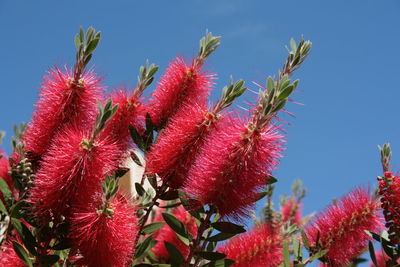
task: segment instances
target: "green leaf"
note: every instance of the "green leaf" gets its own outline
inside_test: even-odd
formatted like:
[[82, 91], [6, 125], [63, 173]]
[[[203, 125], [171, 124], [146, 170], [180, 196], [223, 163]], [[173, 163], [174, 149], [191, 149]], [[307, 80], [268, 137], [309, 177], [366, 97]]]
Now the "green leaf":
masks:
[[12, 241], [14, 250], [19, 257], [24, 263], [30, 267], [33, 267], [32, 261], [30, 259], [28, 253], [23, 246], [15, 241]]
[[280, 92], [276, 100], [277, 101], [279, 101], [285, 99], [294, 91], [294, 87], [293, 85], [289, 85]]
[[233, 223], [229, 222], [218, 222], [210, 224], [213, 226], [211, 227], [213, 227], [221, 232], [226, 233], [237, 234], [246, 232], [246, 231], [243, 226], [237, 225]]
[[306, 233], [303, 231], [305, 230], [301, 230], [301, 234], [304, 247], [307, 249], [308, 252], [310, 250], [309, 243]]
[[187, 230], [184, 224], [177, 219], [174, 215], [164, 212], [163, 211], [162, 215], [166, 223], [178, 234], [189, 239], [189, 235]]
[[139, 183], [135, 183], [135, 187], [136, 191], [137, 192], [139, 196], [144, 196], [142, 195], [146, 194], [146, 192], [142, 185]]
[[184, 258], [180, 251], [172, 244], [166, 241], [164, 241], [164, 244], [170, 256], [170, 258], [172, 265], [181, 266], [181, 264], [184, 260]]
[[85, 54], [88, 55], [93, 53], [97, 46], [100, 40], [99, 38], [96, 38], [92, 40], [89, 44], [85, 50]]
[[372, 261], [375, 265], [375, 266], [379, 266], [378, 265], [375, 252], [374, 249], [373, 243], [370, 240], [368, 243], [369, 249], [369, 251], [370, 257]]
[[202, 267], [228, 267], [234, 264], [234, 260], [230, 259], [221, 259], [223, 260], [212, 261], [206, 264], [202, 265]]
[[163, 222], [155, 222], [150, 224], [149, 224], [143, 227], [142, 232], [145, 234], [150, 234], [160, 229], [165, 223]]
[[11, 218], [11, 220], [12, 224], [17, 231], [21, 238], [24, 245], [29, 252], [34, 255], [38, 255], [37, 254], [35, 247], [39, 246], [38, 245], [35, 238], [32, 234], [30, 230], [22, 223], [17, 219], [13, 218]]
[[47, 266], [50, 267], [54, 265], [60, 258], [58, 255], [43, 255], [45, 256], [40, 256], [41, 262], [42, 264], [43, 262], [43, 266]]
[[310, 261], [313, 261], [322, 257], [327, 253], [328, 253], [329, 250], [325, 249], [327, 250], [323, 250], [319, 251], [311, 256], [310, 259]]
[[164, 193], [159, 196], [159, 199], [164, 200], [174, 200], [178, 198], [179, 196], [178, 192], [177, 190], [169, 189], [168, 191]]
[[195, 253], [206, 260], [210, 260], [213, 261], [222, 259], [226, 257], [226, 254], [215, 252], [214, 252], [199, 251]]
[[8, 216], [9, 214], [2, 200], [0, 198], [0, 211], [6, 215]]
[[287, 241], [283, 241], [283, 250], [284, 262], [284, 266], [286, 267], [290, 267], [290, 257], [289, 246]]
[[139, 258], [141, 256], [150, 248], [151, 243], [153, 236], [151, 235], [146, 238], [140, 243], [139, 243], [135, 252], [135, 258]]
[[225, 240], [231, 238], [237, 234], [229, 233], [219, 233], [206, 239], [206, 241], [216, 242]]
[[23, 208], [26, 208], [28, 206], [26, 202], [24, 201], [20, 201], [16, 203], [10, 208], [10, 217], [12, 217], [18, 219], [22, 217], [24, 212]]
[[143, 151], [145, 151], [146, 147], [143, 139], [139, 133], [136, 128], [130, 125], [129, 128], [130, 134], [132, 139], [138, 147], [140, 149]]
[[4, 198], [8, 204], [12, 204], [13, 200], [12, 192], [11, 191], [8, 185], [5, 180], [1, 177], [0, 178], [0, 190], [2, 193], [4, 197]]
[[267, 79], [267, 88], [268, 92], [270, 92], [275, 88], [275, 84], [273, 79], [270, 77]]

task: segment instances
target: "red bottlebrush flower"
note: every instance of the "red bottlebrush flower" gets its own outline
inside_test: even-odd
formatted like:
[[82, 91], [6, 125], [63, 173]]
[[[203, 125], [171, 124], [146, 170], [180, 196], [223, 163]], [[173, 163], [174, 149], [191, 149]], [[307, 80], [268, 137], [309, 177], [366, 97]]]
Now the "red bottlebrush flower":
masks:
[[214, 76], [203, 72], [192, 64], [190, 66], [186, 64], [182, 58], [177, 58], [170, 63], [165, 73], [161, 78], [156, 89], [152, 94], [152, 98], [147, 107], [147, 111], [150, 115], [153, 122], [158, 125], [162, 125], [181, 107], [184, 102], [193, 103], [206, 104], [207, 99], [212, 84], [211, 80]]
[[400, 176], [393, 176], [391, 172], [385, 172], [385, 176], [382, 178], [380, 178], [379, 185], [379, 194], [381, 197], [381, 205], [383, 209], [383, 212], [388, 230], [390, 240], [394, 244], [399, 244], [400, 242], [399, 236], [400, 236]]
[[248, 209], [252, 207], [260, 189], [264, 187], [266, 183], [266, 179], [278, 162], [282, 149], [282, 136], [278, 135], [276, 130], [271, 127], [267, 127], [261, 131], [250, 131], [242, 120], [231, 116], [226, 116], [216, 124], [216, 127], [207, 138], [204, 145], [200, 151], [188, 175], [188, 179], [185, 189], [191, 197], [200, 201], [204, 204], [211, 204], [217, 207], [221, 215], [227, 215], [235, 219], [240, 219], [241, 216], [248, 216]]
[[299, 225], [301, 222], [301, 203], [298, 203], [294, 198], [290, 198], [290, 199], [286, 201], [284, 205], [281, 207], [282, 221], [283, 222], [290, 222], [294, 224]]
[[72, 122], [83, 127], [94, 120], [97, 110], [96, 101], [99, 97], [103, 89], [100, 84], [101, 79], [94, 74], [92, 70], [85, 73], [78, 83], [73, 83], [73, 73], [66, 69], [63, 73], [60, 69], [56, 68], [50, 70], [48, 76], [45, 76], [40, 91], [39, 99], [31, 121], [24, 135], [25, 150], [31, 152], [30, 158], [35, 159], [40, 159], [51, 145], [53, 139], [62, 125]]
[[274, 267], [279, 265], [283, 261], [282, 248], [282, 238], [276, 230], [272, 229], [270, 225], [265, 223], [255, 226], [251, 231], [239, 235], [231, 239], [226, 243], [221, 246], [218, 250], [218, 252], [226, 254], [228, 258], [233, 260], [236, 262], [231, 266], [238, 267], [250, 267], [257, 266]]
[[136, 208], [126, 199], [118, 194], [109, 204], [109, 209], [112, 210], [111, 215], [102, 211], [102, 194], [96, 194], [97, 201], [94, 199], [88, 203], [83, 202], [73, 208], [73, 215], [71, 219], [71, 229], [70, 234], [71, 242], [74, 248], [79, 250], [83, 257], [78, 263], [86, 266], [111, 267], [119, 267], [128, 266], [134, 251], [134, 239], [138, 229], [138, 223], [136, 215]]
[[131, 125], [140, 130], [143, 128], [141, 124], [144, 118], [143, 119], [142, 105], [138, 98], [134, 94], [130, 94], [125, 90], [117, 90], [110, 96], [112, 100], [114, 105], [118, 104], [118, 108], [115, 114], [107, 124], [105, 129], [100, 133], [105, 136], [110, 136], [115, 139], [122, 145], [121, 149], [124, 151], [127, 150], [130, 144], [130, 139], [129, 126]]
[[70, 205], [78, 199], [88, 199], [95, 192], [100, 189], [100, 183], [105, 178], [105, 174], [109, 173], [117, 168], [121, 159], [121, 152], [117, 143], [107, 137], [103, 137], [95, 139], [93, 147], [89, 148], [82, 142], [89, 139], [90, 133], [73, 126], [63, 130], [54, 140], [53, 144], [43, 159], [42, 165], [35, 176], [35, 183], [30, 192], [30, 196], [31, 200], [34, 205], [34, 211], [36, 216], [45, 216], [44, 221], [47, 222], [49, 215], [57, 219], [61, 215], [68, 217], [70, 210]]
[[[187, 257], [189, 253], [189, 247], [184, 244], [177, 236], [175, 232], [166, 224], [162, 228], [155, 233], [155, 238], [158, 242], [152, 249], [153, 253], [159, 258], [165, 259], [169, 259], [169, 253], [165, 247], [164, 240], [174, 245], [181, 252], [184, 257]], [[194, 218], [187, 212], [183, 206], [179, 206], [173, 211], [173, 215], [184, 224], [189, 232], [194, 236], [196, 235], [197, 231], [197, 227]]]
[[331, 266], [344, 266], [364, 251], [367, 247], [370, 236], [365, 233], [365, 230], [376, 232], [382, 227], [381, 218], [378, 213], [379, 205], [376, 199], [372, 198], [367, 190], [361, 188], [357, 188], [343, 197], [336, 203], [326, 208], [310, 225], [306, 227], [306, 234], [312, 247], [318, 246], [318, 249], [329, 249], [328, 253], [324, 256]]
[[5, 267], [9, 266], [16, 267], [26, 267], [25, 263], [21, 260], [14, 250], [12, 242], [5, 242], [0, 248], [0, 266]]
[[186, 180], [188, 171], [205, 139], [205, 138], [213, 127], [216, 120], [216, 115], [208, 111], [205, 105], [189, 104], [185, 104], [169, 121], [166, 127], [160, 135], [157, 142], [152, 147], [151, 152], [147, 155], [146, 166], [146, 171], [150, 173], [156, 173], [164, 180], [169, 181], [169, 185], [174, 188], [180, 188]]

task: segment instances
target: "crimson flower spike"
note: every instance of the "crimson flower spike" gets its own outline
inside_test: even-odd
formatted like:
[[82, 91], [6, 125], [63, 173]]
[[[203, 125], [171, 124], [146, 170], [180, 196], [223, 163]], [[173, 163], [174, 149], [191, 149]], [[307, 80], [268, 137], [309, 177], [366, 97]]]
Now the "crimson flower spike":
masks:
[[379, 231], [382, 227], [382, 219], [378, 212], [379, 208], [379, 203], [375, 197], [372, 197], [369, 191], [362, 188], [357, 188], [343, 197], [337, 202], [329, 206], [310, 223], [306, 228], [306, 235], [309, 241], [311, 251], [316, 252], [324, 250], [329, 250], [322, 259], [331, 266], [346, 266], [354, 258], [358, 256], [365, 251], [371, 238], [365, 231]]
[[120, 163], [120, 145], [113, 140], [107, 137], [99, 136], [99, 134], [104, 128], [107, 122], [113, 115], [116, 111], [117, 107], [112, 105], [111, 99], [104, 107], [101, 107], [92, 132], [78, 128], [75, 124], [64, 128], [57, 136], [54, 143], [44, 157], [41, 168], [38, 171], [35, 176], [34, 186], [30, 189], [30, 198], [34, 207], [34, 214], [40, 218], [42, 222], [47, 222], [53, 219], [57, 222], [63, 216], [68, 218], [70, 214], [70, 207], [78, 198], [88, 200], [94, 192], [98, 191], [100, 182], [104, 179], [105, 174], [114, 171]]
[[226, 254], [228, 258], [234, 260], [235, 262], [233, 266], [238, 267], [264, 266], [269, 267], [277, 266], [283, 261], [282, 248], [282, 237], [279, 233], [279, 230], [273, 229], [268, 223], [263, 223], [256, 226], [247, 233], [241, 234], [231, 239], [226, 243], [217, 249], [218, 252]]
[[395, 245], [400, 245], [400, 181], [400, 176], [394, 176], [390, 170], [391, 149], [389, 144], [385, 144], [381, 147], [379, 147], [381, 155], [381, 161], [384, 173], [384, 177], [378, 177], [379, 186], [379, 190], [378, 192], [381, 197], [380, 199], [387, 228], [388, 228], [389, 238], [391, 242]]
[[127, 266], [132, 259], [134, 247], [134, 238], [138, 231], [138, 220], [136, 216], [137, 207], [124, 197], [118, 193], [118, 182], [114, 176], [107, 176], [106, 181], [102, 183], [103, 192], [99, 192], [91, 196], [90, 201], [83, 201], [81, 200], [73, 206], [72, 211], [70, 235], [71, 243], [73, 248], [81, 253], [83, 257], [76, 263], [80, 265], [104, 267], [115, 266]]
[[190, 65], [187, 65], [182, 58], [178, 58], [170, 63], [165, 73], [161, 78], [156, 89], [152, 94], [152, 98], [146, 108], [146, 112], [148, 112], [154, 124], [158, 125], [158, 128], [164, 128], [169, 118], [175, 114], [184, 103], [198, 103], [201, 105], [206, 104], [212, 83], [212, 79], [214, 75], [203, 72], [202, 67], [206, 58], [219, 46], [220, 37], [214, 37], [211, 33], [207, 33], [200, 41], [200, 50], [196, 58], [192, 61]]
[[188, 179], [185, 188], [189, 195], [205, 204], [216, 206], [221, 214], [238, 220], [243, 216], [248, 216], [248, 211], [254, 204], [260, 189], [264, 188], [272, 171], [278, 163], [283, 147], [283, 139], [278, 130], [271, 122], [286, 103], [289, 96], [297, 85], [299, 81], [291, 82], [288, 76], [307, 56], [312, 42], [301, 40], [298, 46], [294, 45], [285, 64], [285, 71], [280, 72], [278, 81], [268, 79], [268, 92], [260, 92], [260, 98], [258, 106], [254, 109], [252, 117], [247, 122], [229, 115], [224, 118], [216, 125], [216, 129], [209, 135], [205, 144], [200, 151], [188, 175]]
[[25, 143], [25, 151], [29, 151], [28, 155], [31, 160], [40, 160], [50, 146], [53, 139], [62, 126], [69, 123], [73, 123], [79, 127], [85, 127], [85, 125], [92, 123], [96, 113], [96, 99], [100, 98], [100, 94], [104, 89], [100, 83], [101, 79], [91, 70], [87, 71], [85, 70], [100, 39], [100, 32], [96, 32], [91, 26], [85, 34], [81, 27], [80, 32], [75, 39], [77, 51], [75, 67], [72, 71], [67, 69], [63, 70], [56, 68], [50, 70], [47, 76], [44, 77], [38, 101], [32, 119], [29, 124], [23, 139]]
[[230, 85], [223, 88], [223, 92], [221, 98], [211, 111], [204, 105], [193, 103], [187, 103], [183, 104], [181, 109], [170, 119], [166, 127], [160, 135], [157, 142], [152, 146], [151, 150], [147, 156], [146, 164], [147, 172], [155, 174], [156, 173], [164, 180], [168, 182], [171, 187], [176, 188], [182, 187], [187, 179], [188, 172], [198, 152], [203, 145], [205, 139], [212, 130], [217, 122], [223, 116], [219, 113], [224, 109], [231, 105], [234, 100], [245, 92], [244, 81], [240, 80], [233, 84], [231, 79]]
[[135, 128], [140, 130], [142, 127], [141, 122], [144, 121], [143, 114], [143, 107], [140, 98], [144, 89], [148, 87], [154, 80], [154, 76], [158, 69], [158, 66], [151, 64], [149, 67], [148, 62], [146, 65], [140, 67], [140, 73], [138, 77], [138, 84], [133, 92], [128, 92], [125, 90], [115, 90], [110, 96], [113, 102], [118, 105], [118, 109], [112, 119], [108, 123], [101, 135], [110, 136], [118, 141], [122, 145], [121, 150], [126, 151], [130, 144], [130, 140], [129, 127], [132, 126]]

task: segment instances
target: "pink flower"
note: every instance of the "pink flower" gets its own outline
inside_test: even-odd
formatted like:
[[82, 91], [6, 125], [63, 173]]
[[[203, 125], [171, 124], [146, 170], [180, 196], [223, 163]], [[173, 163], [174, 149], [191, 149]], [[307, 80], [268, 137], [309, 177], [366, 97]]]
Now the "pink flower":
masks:
[[161, 78], [156, 89], [152, 94], [152, 98], [147, 107], [147, 111], [150, 115], [153, 122], [158, 125], [164, 125], [169, 118], [181, 107], [184, 102], [193, 104], [197, 102], [200, 106], [206, 104], [212, 82], [213, 75], [207, 74], [203, 72], [192, 64], [189, 67], [182, 58], [177, 58], [170, 63], [165, 73]]
[[24, 136], [24, 140], [26, 144], [25, 150], [31, 152], [30, 158], [35, 159], [40, 159], [50, 146], [54, 137], [62, 126], [67, 123], [73, 122], [82, 128], [94, 120], [97, 108], [96, 101], [100, 96], [100, 94], [103, 89], [99, 82], [102, 80], [91, 71], [86, 72], [81, 79], [78, 84], [73, 83], [73, 73], [66, 69], [63, 73], [59, 68], [49, 70], [49, 75], [45, 76], [40, 91], [39, 99], [34, 112], [33, 117]]
[[[375, 255], [376, 259], [378, 265], [376, 266], [371, 260], [370, 265], [370, 267], [385, 267], [387, 266], [386, 261], [390, 260], [390, 257], [386, 255], [387, 254], [383, 252], [378, 250], [379, 251], [375, 251]], [[399, 260], [398, 258], [397, 263], [400, 263], [400, 259]]]
[[65, 217], [69, 216], [71, 204], [78, 199], [87, 199], [91, 197], [93, 193], [100, 189], [100, 182], [104, 180], [106, 174], [115, 170], [118, 166], [120, 162], [121, 156], [120, 146], [107, 137], [103, 137], [95, 139], [93, 147], [89, 149], [83, 142], [89, 140], [90, 132], [78, 129], [75, 125], [61, 131], [54, 140], [53, 144], [43, 159], [42, 165], [35, 176], [34, 186], [30, 191], [30, 198], [34, 206], [35, 215], [43, 218], [45, 222], [49, 220], [51, 216], [57, 219], [62, 215]]
[[[343, 197], [335, 204], [329, 206], [306, 227], [306, 233], [312, 247], [318, 246], [320, 250], [328, 249], [329, 251], [325, 256], [330, 266], [345, 266], [354, 258], [361, 254], [366, 248], [370, 236], [365, 233], [365, 230], [376, 232], [382, 227], [381, 218], [378, 213], [379, 205], [376, 199], [371, 197], [369, 192], [362, 188], [357, 188]], [[319, 241], [316, 240], [319, 235]]]
[[102, 195], [97, 193], [92, 200], [86, 203], [82, 202], [73, 208], [73, 215], [71, 219], [71, 225], [70, 236], [73, 247], [79, 251], [83, 257], [78, 263], [82, 265], [105, 267], [117, 267], [130, 266], [130, 261], [134, 251], [134, 239], [138, 229], [138, 223], [136, 215], [136, 208], [126, 199], [120, 195], [114, 198], [108, 206], [112, 211], [110, 215], [102, 211]]
[[[189, 247], [184, 244], [177, 236], [175, 232], [166, 224], [154, 234], [155, 240], [159, 241], [152, 249], [153, 253], [159, 258], [165, 259], [169, 259], [169, 254], [166, 248], [165, 249], [164, 241], [171, 243], [181, 252], [184, 257], [187, 257], [189, 253]], [[177, 218], [179, 220], [184, 224], [189, 232], [195, 237], [197, 232], [197, 227], [194, 218], [187, 212], [183, 206], [180, 206], [174, 210], [173, 213]]]
[[216, 116], [208, 111], [205, 105], [189, 104], [184, 104], [180, 110], [170, 119], [166, 127], [159, 136], [157, 141], [152, 147], [151, 151], [147, 154], [146, 168], [147, 172], [157, 174], [164, 180], [168, 181], [170, 186], [174, 188], [180, 188], [186, 181], [188, 171], [194, 160], [199, 150], [202, 146], [205, 138], [214, 126], [214, 122], [217, 120]]
[[117, 141], [122, 145], [121, 150], [125, 151], [128, 149], [131, 142], [129, 130], [129, 126], [131, 125], [140, 130], [144, 127], [142, 126], [143, 118], [142, 105], [137, 97], [135, 97], [133, 93], [129, 93], [125, 90], [115, 90], [110, 96], [112, 100], [114, 105], [118, 104], [118, 108], [116, 112], [109, 122], [107, 123], [106, 128], [102, 131], [102, 135], [109, 136]]
[[237, 236], [231, 239], [226, 243], [221, 246], [218, 250], [218, 252], [226, 254], [228, 258], [233, 260], [236, 262], [231, 266], [238, 267], [250, 267], [257, 266], [274, 267], [279, 265], [283, 261], [282, 248], [282, 237], [273, 229], [267, 224], [256, 225], [253, 229], [246, 233]]
[[294, 198], [290, 198], [290, 199], [286, 201], [284, 205], [281, 207], [282, 221], [283, 222], [290, 222], [294, 224], [299, 225], [301, 221], [301, 203], [298, 203]]
[[215, 130], [211, 132], [200, 151], [188, 175], [188, 179], [185, 189], [190, 196], [202, 202], [202, 204], [211, 204], [215, 206], [222, 215], [227, 215], [235, 219], [240, 219], [241, 216], [248, 216], [248, 210], [254, 205], [254, 201], [260, 189], [264, 187], [266, 183], [266, 179], [277, 164], [282, 150], [282, 138], [273, 127], [266, 127], [260, 131], [251, 131], [243, 120], [228, 115], [218, 122]]
[[0, 248], [0, 266], [3, 267], [11, 266], [14, 267], [26, 267], [25, 263], [21, 260], [14, 250], [12, 242], [5, 241], [3, 244]]

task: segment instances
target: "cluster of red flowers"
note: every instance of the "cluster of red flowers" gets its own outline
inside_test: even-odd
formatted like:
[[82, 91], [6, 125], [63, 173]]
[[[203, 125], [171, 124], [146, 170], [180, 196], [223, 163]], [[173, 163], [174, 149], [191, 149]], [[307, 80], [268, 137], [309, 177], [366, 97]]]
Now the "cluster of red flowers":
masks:
[[[297, 86], [297, 81], [291, 83], [289, 76], [306, 57], [311, 44], [300, 43], [298, 53], [295, 45], [277, 81], [269, 79], [267, 88], [263, 88], [257, 103], [247, 117], [225, 109], [244, 92], [243, 81], [224, 88], [220, 101], [210, 109], [207, 103], [215, 75], [204, 71], [203, 62], [220, 39], [213, 39], [208, 35], [197, 57], [188, 64], [181, 57], [172, 61], [161, 78], [149, 101], [145, 103], [141, 97], [142, 90], [154, 79], [144, 70], [136, 90], [116, 90], [106, 97], [100, 79], [92, 70], [86, 71], [82, 62], [77, 62], [73, 70], [53, 68], [44, 79], [33, 117], [21, 139], [26, 153], [10, 162], [17, 165], [19, 160], [29, 160], [35, 173], [32, 185], [28, 185], [24, 196], [31, 207], [30, 212], [41, 235], [49, 234], [40, 240], [40, 253], [51, 256], [51, 246], [55, 245], [59, 227], [67, 225], [67, 234], [62, 237], [69, 240], [71, 261], [78, 266], [126, 266], [132, 262], [141, 235], [147, 236], [143, 229], [153, 206], [160, 206], [157, 197], [168, 191], [180, 197], [182, 192], [191, 200], [204, 206], [202, 213], [211, 212], [200, 219], [182, 205], [172, 209], [172, 216], [182, 223], [176, 223], [190, 238], [190, 245], [185, 244], [168, 222], [152, 235], [157, 242], [150, 250], [152, 260], [170, 264], [171, 255], [164, 242], [172, 244], [189, 265], [193, 254], [198, 253], [196, 245], [207, 243], [201, 235], [211, 224], [211, 218], [224, 221], [242, 221], [249, 217], [262, 191], [266, 188], [284, 150], [284, 137], [276, 122], [278, 113], [285, 105], [289, 96]], [[370, 238], [364, 230], [377, 231], [381, 226], [377, 200], [365, 189], [356, 189], [328, 208], [305, 228], [311, 253], [328, 250], [321, 260], [330, 266], [343, 266], [364, 251]], [[301, 227], [301, 203], [292, 197], [283, 205], [279, 222], [262, 221], [247, 233], [238, 235], [216, 249], [234, 261], [236, 267], [259, 266], [277, 266], [284, 260], [283, 243], [293, 240], [285, 230], [287, 226]], [[152, 185], [156, 192], [155, 196], [149, 194], [153, 201], [140, 206], [129, 196], [124, 196], [118, 190], [116, 174], [134, 146], [130, 136], [135, 130], [141, 139], [148, 132], [148, 124], [152, 124], [150, 146], [143, 150], [146, 159], [145, 176], [159, 177], [161, 181]], [[389, 231], [399, 235], [399, 220], [397, 207], [398, 179], [388, 174], [391, 184], [381, 180], [380, 190], [386, 220], [391, 223]], [[19, 235], [15, 232], [0, 248], [0, 266], [24, 266], [12, 247], [12, 240]], [[13, 188], [10, 165], [4, 154], [0, 153], [0, 176]], [[160, 208], [154, 222], [163, 221]], [[80, 47], [78, 58], [89, 56]], [[160, 133], [154, 141], [153, 130]], [[139, 221], [141, 212], [148, 212]], [[237, 233], [228, 232], [228, 238]], [[28, 232], [32, 228], [27, 224]]]

